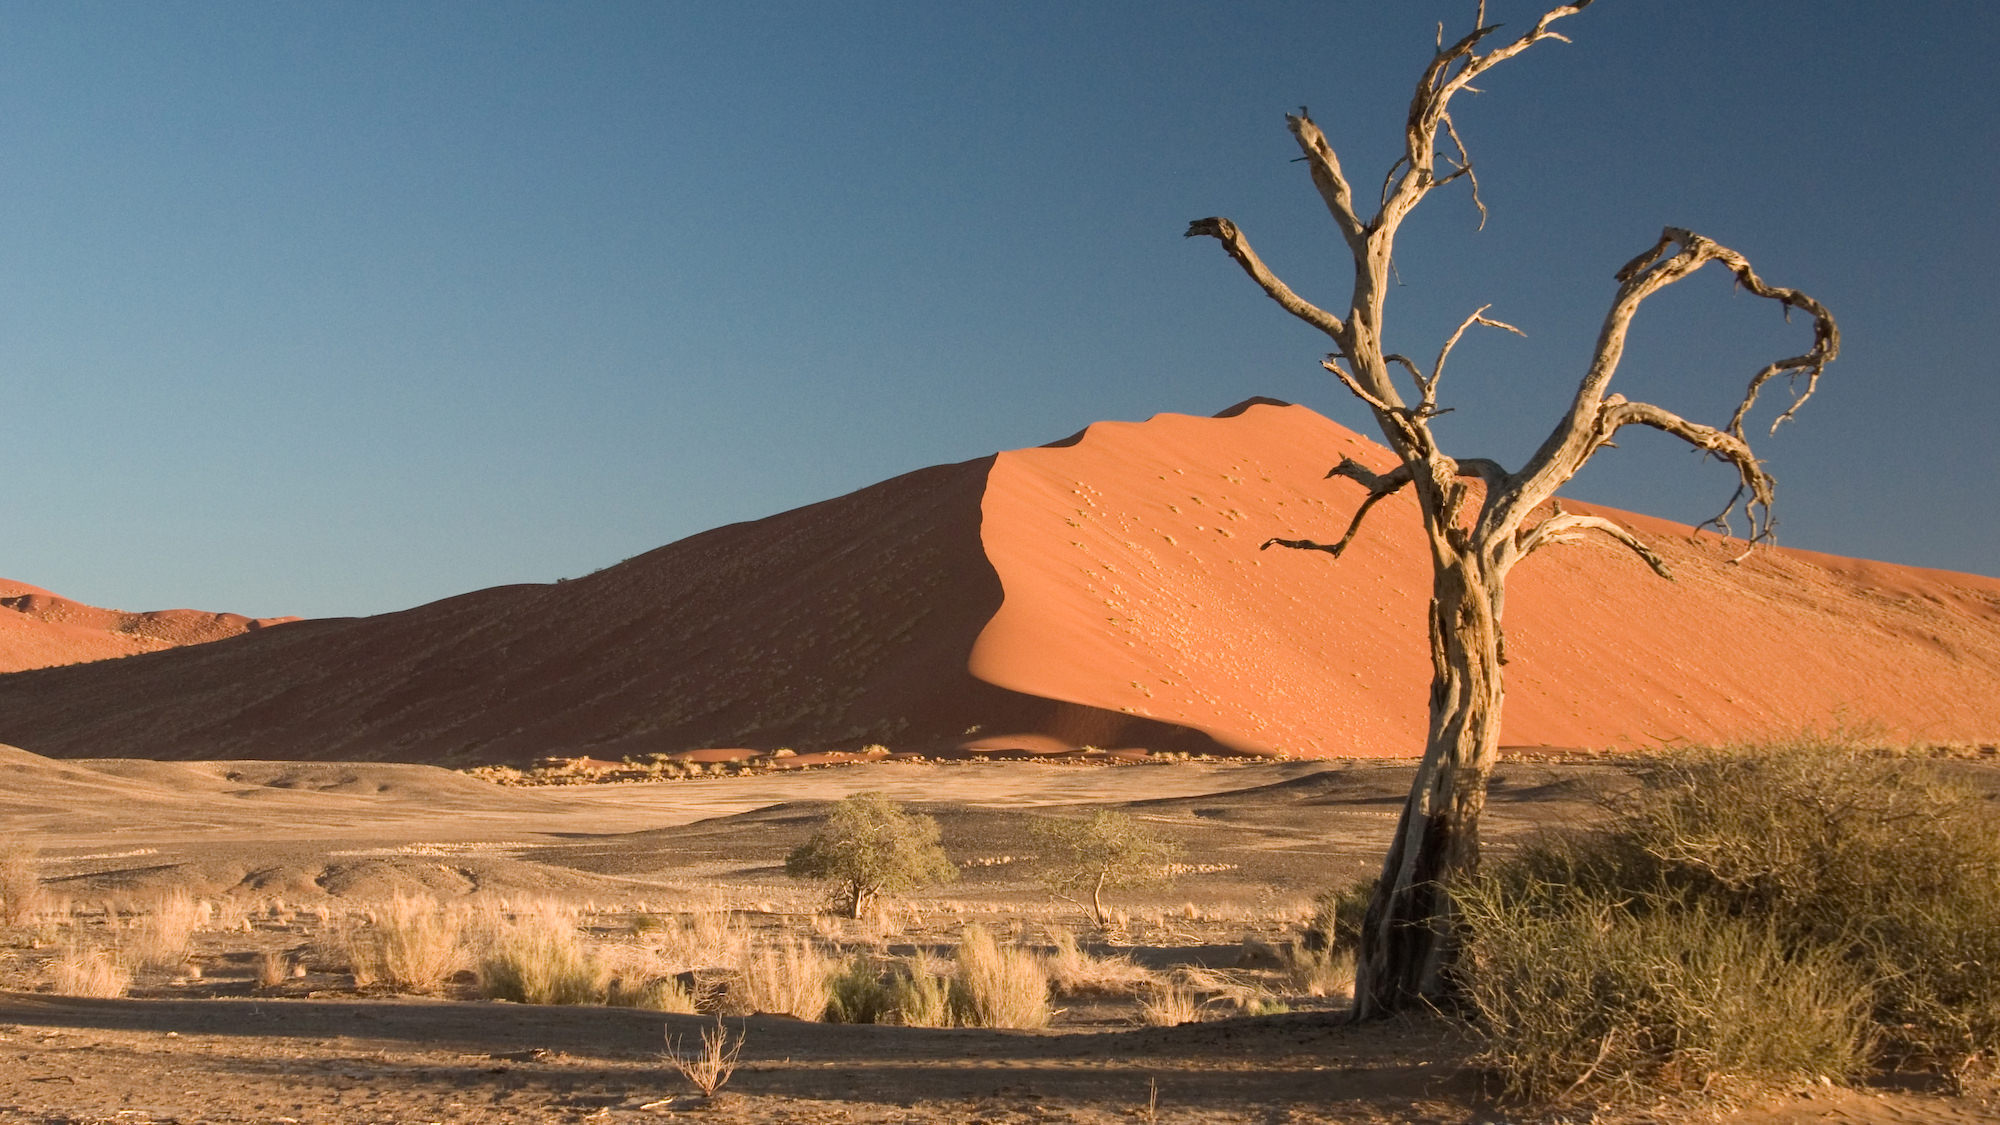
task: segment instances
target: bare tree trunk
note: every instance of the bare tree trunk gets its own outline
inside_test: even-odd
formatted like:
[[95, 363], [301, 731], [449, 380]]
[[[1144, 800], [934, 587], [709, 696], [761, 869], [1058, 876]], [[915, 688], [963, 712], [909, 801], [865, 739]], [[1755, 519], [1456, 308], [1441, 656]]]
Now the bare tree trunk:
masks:
[[[1551, 27], [1594, 2], [1569, 0], [1547, 10], [1519, 39], [1489, 47], [1483, 0], [1472, 32], [1438, 49], [1418, 80], [1405, 124], [1405, 145], [1382, 183], [1379, 207], [1369, 218], [1333, 147], [1303, 108], [1286, 120], [1318, 192], [1351, 252], [1355, 283], [1345, 313], [1309, 302], [1269, 269], [1234, 222], [1218, 215], [1190, 222], [1187, 236], [1214, 238], [1269, 298], [1333, 341], [1322, 366], [1367, 407], [1401, 464], [1383, 474], [1345, 458], [1327, 474], [1367, 488], [1343, 536], [1335, 542], [1273, 538], [1262, 544], [1341, 555], [1375, 504], [1414, 484], [1435, 567], [1430, 629], [1434, 672], [1426, 750], [1364, 923], [1357, 967], [1356, 1016], [1369, 1017], [1448, 997], [1462, 932], [1451, 895], [1477, 868], [1479, 821], [1498, 745], [1504, 654], [1500, 621], [1505, 577], [1515, 564], [1544, 547], [1601, 535], [1625, 546], [1665, 579], [1672, 576], [1663, 560], [1628, 530], [1604, 517], [1564, 513], [1555, 493], [1625, 426], [1640, 425], [1672, 435], [1737, 469], [1739, 487], [1713, 523], [1727, 535], [1729, 514], [1741, 503], [1752, 543], [1770, 537], [1774, 482], [1752, 450], [1743, 427], [1763, 388], [1783, 375], [1792, 400], [1771, 428], [1795, 416], [1839, 350], [1839, 330], [1830, 312], [1805, 292], [1764, 283], [1743, 255], [1689, 230], [1671, 227], [1614, 275], [1619, 285], [1571, 404], [1528, 463], [1513, 472], [1492, 459], [1448, 457], [1432, 432], [1442, 374], [1455, 345], [1475, 325], [1521, 333], [1478, 308], [1447, 338], [1427, 372], [1408, 356], [1384, 350], [1384, 305], [1392, 273], [1393, 245], [1401, 223], [1432, 190], [1466, 178], [1483, 222], [1486, 213], [1469, 153], [1452, 120], [1448, 103], [1489, 69], [1542, 41], [1569, 41]], [[1813, 317], [1810, 350], [1770, 362], [1755, 373], [1728, 424], [1720, 429], [1607, 391], [1623, 356], [1628, 328], [1643, 301], [1714, 262], [1721, 264], [1752, 294]]]
[[1458, 938], [1452, 888], [1476, 871], [1479, 858], [1479, 825], [1489, 775], [1496, 758], [1503, 698], [1500, 619], [1501, 580], [1473, 557], [1440, 555], [1435, 561], [1430, 636], [1434, 671], [1426, 750], [1364, 920], [1356, 972], [1355, 1015], [1367, 1019], [1406, 1007], [1414, 1000], [1442, 1001], [1451, 986], [1444, 973], [1455, 958]]

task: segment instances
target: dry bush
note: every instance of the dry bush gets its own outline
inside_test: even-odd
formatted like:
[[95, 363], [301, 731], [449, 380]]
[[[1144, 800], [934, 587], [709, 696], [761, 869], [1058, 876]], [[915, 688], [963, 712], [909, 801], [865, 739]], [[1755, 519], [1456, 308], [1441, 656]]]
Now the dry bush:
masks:
[[38, 850], [30, 845], [16, 843], [0, 852], [0, 923], [9, 926], [18, 925], [43, 907], [43, 893], [38, 872]]
[[[1848, 1078], [1869, 1061], [1926, 1065], [1955, 1082], [2000, 1048], [2000, 837], [1986, 800], [1946, 779], [1934, 764], [1806, 741], [1757, 751], [1692, 753], [1653, 761], [1605, 828], [1547, 836], [1499, 866], [1466, 894], [1468, 988], [1483, 1018], [1491, 1056], [1516, 1094], [1548, 1098], [1571, 1088], [1631, 1092], [1647, 1086], [1699, 1086], [1710, 1073], [1784, 1081], [1807, 1077]], [[1710, 965], [1708, 980], [1682, 979], [1676, 966]]]
[[1312, 915], [1305, 928], [1302, 943], [1307, 950], [1314, 952], [1330, 951], [1351, 953], [1358, 948], [1364, 917], [1377, 882], [1373, 877], [1321, 893], [1313, 901]]
[[664, 1057], [668, 1063], [699, 1090], [704, 1097], [713, 1097], [729, 1080], [735, 1070], [746, 1035], [741, 1031], [732, 1039], [719, 1018], [712, 1028], [703, 1030], [700, 1048], [683, 1051], [678, 1037], [669, 1037]]
[[956, 974], [952, 994], [954, 1020], [963, 1026], [1028, 1029], [1046, 1027], [1052, 1018], [1047, 977], [1040, 958], [1023, 949], [1001, 946], [987, 930], [975, 924], [965, 927], [956, 951]]
[[379, 983], [399, 992], [426, 993], [437, 991], [465, 962], [466, 911], [428, 897], [397, 894], [388, 903], [368, 911], [368, 925], [344, 928], [339, 937], [357, 986]]
[[1527, 909], [1495, 892], [1488, 881], [1460, 896], [1466, 919], [1476, 932], [1465, 961], [1470, 997], [1488, 1033], [1482, 1061], [1501, 1077], [1510, 1096], [1534, 1102], [1557, 1101], [1580, 1092], [1605, 1101], [1651, 1100], [1660, 1094], [1706, 1091], [1720, 1080], [1780, 1085], [1849, 1080], [1865, 1066], [1867, 988], [1861, 977], [1829, 950], [1792, 955], [1770, 926], [1699, 911], [1626, 912], [1593, 900], [1576, 901], [1568, 910]]
[[136, 924], [127, 930], [122, 944], [130, 963], [140, 968], [179, 969], [187, 963], [194, 935], [206, 917], [205, 904], [196, 900], [185, 890], [176, 889], [163, 896]]
[[732, 1012], [784, 1014], [807, 1020], [824, 1019], [831, 996], [831, 967], [828, 959], [812, 941], [786, 936], [769, 943], [748, 946], [739, 954], [725, 1003]]
[[1051, 988], [1058, 996], [1136, 996], [1158, 984], [1156, 974], [1123, 955], [1109, 956], [1095, 955], [1081, 948], [1072, 932], [1061, 926], [1049, 931], [1053, 949], [1045, 958], [1045, 967]]
[[131, 982], [131, 973], [111, 950], [71, 946], [45, 965], [44, 972], [52, 990], [59, 995], [101, 998], [116, 998], [124, 995]]
[[586, 944], [575, 910], [551, 903], [541, 903], [508, 917], [496, 918], [480, 938], [476, 969], [482, 993], [490, 998], [530, 1004], [577, 1004], [602, 1003], [607, 997], [612, 976], [611, 968]]

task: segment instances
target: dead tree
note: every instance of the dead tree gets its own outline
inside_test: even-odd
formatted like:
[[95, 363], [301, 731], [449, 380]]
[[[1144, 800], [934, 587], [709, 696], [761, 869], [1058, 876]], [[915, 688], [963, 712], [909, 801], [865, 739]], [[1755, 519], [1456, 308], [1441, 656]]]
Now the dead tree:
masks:
[[[1335, 543], [1273, 539], [1263, 544], [1341, 554], [1374, 504], [1407, 488], [1417, 499], [1434, 569], [1429, 631], [1433, 673], [1425, 751], [1365, 920], [1357, 972], [1355, 1015], [1364, 1018], [1447, 997], [1460, 936], [1451, 890], [1478, 867], [1479, 823], [1500, 734], [1505, 656], [1501, 623], [1506, 579], [1515, 564], [1547, 546], [1599, 534], [1627, 547], [1662, 577], [1672, 578], [1664, 561], [1627, 529], [1602, 517], [1568, 513], [1552, 497], [1627, 425], [1647, 426], [1672, 435], [1735, 468], [1739, 487], [1713, 523], [1726, 535], [1729, 515], [1741, 506], [1751, 546], [1770, 535], [1773, 482], [1745, 439], [1745, 419], [1767, 382], [1786, 376], [1792, 399], [1771, 429], [1795, 415], [1838, 350], [1838, 328], [1827, 310], [1804, 292], [1766, 284], [1742, 255], [1692, 232], [1671, 227], [1615, 274], [1618, 285], [1586, 369], [1566, 412], [1528, 462], [1512, 472], [1491, 459], [1456, 458], [1441, 451], [1432, 431], [1442, 374], [1456, 344], [1474, 325], [1519, 331], [1477, 309], [1448, 337], [1427, 369], [1384, 348], [1384, 303], [1398, 227], [1434, 189], [1464, 178], [1484, 220], [1471, 158], [1452, 122], [1450, 101], [1492, 67], [1547, 39], [1569, 42], [1551, 26], [1590, 5], [1583, 0], [1550, 9], [1520, 38], [1482, 51], [1498, 27], [1486, 26], [1481, 0], [1475, 30], [1447, 46], [1440, 31], [1437, 53], [1419, 78], [1408, 110], [1404, 151], [1388, 170], [1373, 217], [1366, 216], [1333, 148], [1304, 110], [1286, 118], [1314, 183], [1353, 257], [1354, 284], [1345, 312], [1330, 312], [1302, 298], [1266, 267], [1234, 222], [1217, 216], [1192, 222], [1186, 235], [1213, 237], [1274, 302], [1330, 337], [1336, 349], [1322, 365], [1366, 405], [1400, 464], [1380, 475], [1347, 458], [1328, 473], [1366, 488], [1346, 532]], [[1714, 262], [1728, 270], [1744, 290], [1812, 318], [1813, 344], [1803, 355], [1774, 361], [1755, 373], [1732, 418], [1719, 429], [1607, 391], [1623, 354], [1629, 326], [1645, 299]]]

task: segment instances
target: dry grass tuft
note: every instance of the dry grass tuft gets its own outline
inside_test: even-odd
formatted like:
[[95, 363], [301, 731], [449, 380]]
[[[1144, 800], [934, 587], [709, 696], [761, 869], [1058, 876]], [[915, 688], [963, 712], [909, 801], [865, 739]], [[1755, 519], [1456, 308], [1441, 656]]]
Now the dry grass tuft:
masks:
[[131, 973], [112, 951], [72, 946], [46, 964], [44, 971], [53, 991], [59, 995], [99, 998], [114, 998], [123, 996], [131, 983]]
[[726, 1000], [730, 1012], [784, 1014], [807, 1020], [825, 1019], [832, 993], [830, 961], [813, 942], [801, 938], [785, 937], [766, 944], [746, 946], [739, 954]]
[[585, 942], [575, 910], [552, 903], [540, 903], [508, 917], [496, 918], [481, 939], [476, 969], [483, 995], [518, 1003], [558, 1005], [600, 1003], [607, 999], [612, 971]]
[[1200, 1006], [1192, 986], [1185, 979], [1171, 979], [1153, 984], [1141, 998], [1140, 1015], [1142, 1022], [1150, 1026], [1173, 1026], [1196, 1021], [1200, 1018]]
[[38, 871], [38, 850], [28, 845], [16, 844], [0, 852], [0, 925], [11, 926], [21, 924], [43, 907], [44, 899]]
[[165, 895], [126, 933], [123, 943], [124, 950], [131, 963], [139, 968], [178, 969], [186, 965], [192, 946], [193, 936], [205, 918], [204, 904], [196, 900], [187, 891], [177, 889]]
[[1034, 1029], [1047, 1026], [1052, 1018], [1047, 975], [1040, 958], [1025, 949], [1001, 946], [987, 930], [976, 924], [965, 927], [956, 951], [956, 977], [953, 990], [953, 1015], [959, 1024], [970, 1027]]
[[1051, 989], [1059, 996], [1092, 996], [1109, 997], [1136, 996], [1156, 987], [1158, 980], [1156, 974], [1123, 955], [1109, 956], [1096, 955], [1082, 949], [1071, 931], [1060, 926], [1049, 931], [1053, 949], [1044, 959]]
[[433, 993], [464, 965], [467, 954], [465, 942], [467, 915], [463, 908], [448, 906], [432, 898], [399, 894], [387, 903], [368, 912], [368, 925], [349, 928], [339, 936], [357, 986], [381, 984], [399, 992]]

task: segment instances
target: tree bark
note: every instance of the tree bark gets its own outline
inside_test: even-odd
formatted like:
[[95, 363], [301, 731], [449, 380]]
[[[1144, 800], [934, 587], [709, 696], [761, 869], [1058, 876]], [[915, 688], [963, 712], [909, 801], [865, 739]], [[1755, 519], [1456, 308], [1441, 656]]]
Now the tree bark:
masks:
[[1414, 1000], [1438, 1001], [1451, 987], [1444, 974], [1455, 958], [1459, 934], [1451, 892], [1456, 883], [1476, 872], [1479, 858], [1479, 820], [1484, 807], [1487, 780], [1496, 759], [1503, 698], [1500, 609], [1502, 580], [1476, 556], [1453, 554], [1435, 559], [1430, 635], [1433, 670], [1427, 745], [1365, 918], [1357, 960], [1355, 1014], [1366, 1019], [1409, 1007]]

